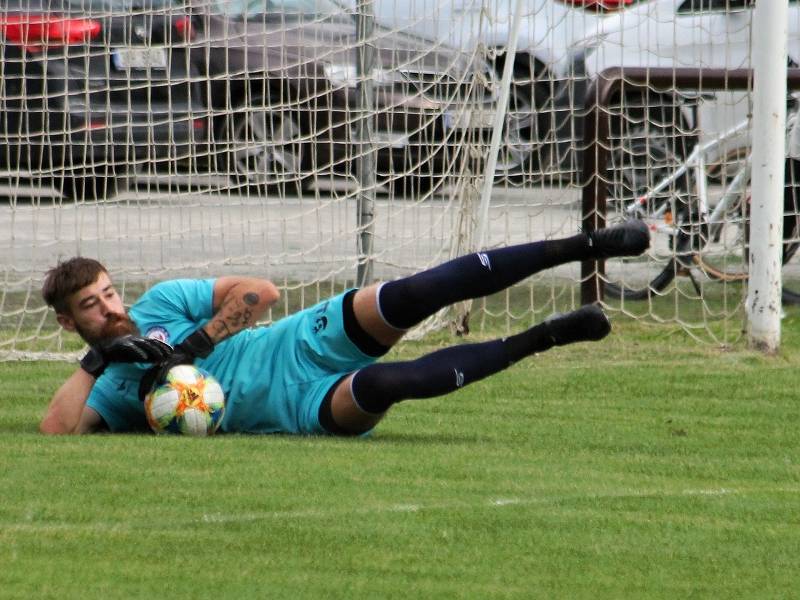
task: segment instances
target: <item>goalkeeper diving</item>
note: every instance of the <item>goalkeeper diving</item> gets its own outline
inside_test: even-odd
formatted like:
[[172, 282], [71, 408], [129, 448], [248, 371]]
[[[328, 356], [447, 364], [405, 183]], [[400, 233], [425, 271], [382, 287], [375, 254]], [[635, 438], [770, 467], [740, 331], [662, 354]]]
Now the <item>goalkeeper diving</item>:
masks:
[[230, 275], [212, 279], [179, 279], [160, 282], [141, 295], [127, 313], [106, 267], [93, 258], [77, 257], [61, 262], [48, 271], [41, 293], [64, 329], [78, 334], [91, 347], [74, 373], [56, 390], [39, 428], [46, 434], [149, 431], [143, 399], [174, 364], [195, 364], [218, 379], [226, 395], [226, 409], [219, 432], [358, 435], [371, 431], [394, 405], [404, 400], [443, 396], [500, 371], [533, 354], [571, 343], [601, 340], [610, 333], [610, 321], [598, 305], [589, 305], [548, 319], [520, 333], [491, 341], [454, 345], [406, 362], [379, 361], [415, 325], [450, 304], [495, 294], [540, 271], [568, 262], [640, 255], [649, 247], [651, 233], [643, 222], [634, 220], [612, 227], [563, 238], [519, 244], [465, 255], [414, 275], [345, 292], [265, 326], [256, 324], [279, 299], [279, 291], [271, 281]]

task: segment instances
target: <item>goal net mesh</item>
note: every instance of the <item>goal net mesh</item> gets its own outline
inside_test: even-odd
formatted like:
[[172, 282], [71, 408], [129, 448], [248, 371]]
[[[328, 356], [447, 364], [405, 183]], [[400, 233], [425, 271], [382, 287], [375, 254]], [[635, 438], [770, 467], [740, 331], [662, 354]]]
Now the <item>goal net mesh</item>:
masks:
[[[272, 279], [283, 295], [267, 317], [270, 322], [350, 287], [413, 273], [469, 251], [575, 234], [585, 220], [587, 90], [606, 67], [622, 66], [717, 68], [747, 68], [752, 9], [736, 14], [696, 6], [684, 16], [670, 4], [671, 20], [646, 14], [645, 5], [670, 3], [537, 0], [521, 3], [474, 0], [81, 0], [0, 0], [0, 221], [4, 234], [0, 241], [0, 359], [75, 357], [84, 347], [76, 335], [65, 333], [39, 295], [46, 272], [60, 261], [81, 254], [104, 262], [128, 306], [152, 284], [168, 278], [246, 275]], [[590, 175], [604, 187], [608, 223], [629, 217], [631, 203], [647, 194], [641, 211], [655, 231], [649, 255], [635, 261], [609, 261], [601, 278], [610, 283], [604, 301], [609, 309], [657, 326], [671, 323], [706, 343], [734, 343], [741, 338], [746, 283], [733, 275], [747, 271], [748, 185], [714, 217], [737, 225], [716, 233], [698, 199], [707, 199], [710, 214], [748, 162], [751, 91], [647, 82], [623, 87], [598, 113], [609, 134], [598, 139], [606, 164]], [[581, 304], [582, 266], [570, 264], [535, 275], [508, 292], [443, 311], [415, 332], [450, 327], [461, 334], [499, 325], [512, 331]], [[714, 39], [715, 52], [681, 58], [674, 47], [680, 39], [698, 46]], [[714, 255], [693, 257], [707, 242], [716, 244]], [[656, 280], [672, 265], [672, 278], [663, 286]], [[695, 165], [685, 163], [702, 146]], [[700, 23], [688, 29], [688, 16]]]

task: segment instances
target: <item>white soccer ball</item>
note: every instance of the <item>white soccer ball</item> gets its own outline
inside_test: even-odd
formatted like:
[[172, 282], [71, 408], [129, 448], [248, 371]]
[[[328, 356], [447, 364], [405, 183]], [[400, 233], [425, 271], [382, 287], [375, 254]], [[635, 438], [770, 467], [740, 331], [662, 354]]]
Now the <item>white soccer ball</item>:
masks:
[[214, 377], [205, 371], [193, 365], [178, 365], [169, 370], [164, 383], [155, 387], [145, 398], [145, 412], [150, 427], [157, 433], [172, 433], [196, 436], [206, 436], [214, 434], [220, 425], [224, 415], [225, 405], [224, 393], [220, 385]]

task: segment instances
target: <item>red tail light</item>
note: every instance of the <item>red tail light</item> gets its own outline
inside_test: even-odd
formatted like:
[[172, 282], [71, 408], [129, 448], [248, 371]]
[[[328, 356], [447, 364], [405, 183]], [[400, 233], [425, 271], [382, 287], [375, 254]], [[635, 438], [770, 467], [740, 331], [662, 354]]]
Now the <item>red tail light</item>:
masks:
[[195, 34], [190, 16], [185, 16], [175, 19], [174, 26], [177, 33], [182, 40], [187, 42], [192, 40]]
[[46, 46], [61, 46], [84, 43], [98, 36], [101, 30], [101, 22], [89, 19], [78, 19], [41, 15], [12, 15], [0, 18], [0, 32], [7, 42], [18, 45], [30, 52], [39, 52]]
[[623, 8], [633, 3], [635, 0], [558, 0], [561, 2], [578, 8], [582, 8], [594, 12], [612, 12]]

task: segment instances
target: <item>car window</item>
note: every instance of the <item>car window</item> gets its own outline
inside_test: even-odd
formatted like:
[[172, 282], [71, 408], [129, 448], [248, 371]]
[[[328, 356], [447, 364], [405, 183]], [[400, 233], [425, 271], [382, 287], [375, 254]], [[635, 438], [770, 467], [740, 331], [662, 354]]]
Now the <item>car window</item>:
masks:
[[678, 8], [678, 13], [723, 12], [741, 10], [754, 7], [755, 0], [685, 0]]

